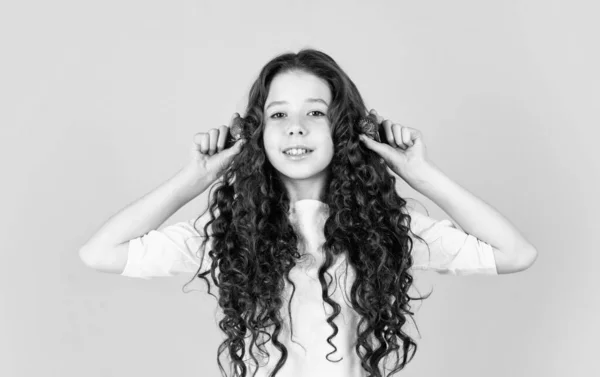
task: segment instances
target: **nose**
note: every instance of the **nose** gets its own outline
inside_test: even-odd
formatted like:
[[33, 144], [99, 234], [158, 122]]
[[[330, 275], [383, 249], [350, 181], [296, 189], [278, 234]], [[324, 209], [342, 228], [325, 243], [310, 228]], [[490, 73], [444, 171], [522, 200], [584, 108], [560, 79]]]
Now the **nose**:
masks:
[[299, 123], [298, 122], [294, 122], [293, 124], [288, 127], [287, 131], [288, 135], [295, 135], [293, 134], [305, 135], [306, 133], [306, 128]]

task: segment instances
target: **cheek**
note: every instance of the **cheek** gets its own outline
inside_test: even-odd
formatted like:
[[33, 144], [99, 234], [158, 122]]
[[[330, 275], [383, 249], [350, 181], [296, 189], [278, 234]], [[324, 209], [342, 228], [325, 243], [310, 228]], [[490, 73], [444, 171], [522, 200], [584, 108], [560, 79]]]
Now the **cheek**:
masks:
[[267, 159], [272, 165], [276, 164], [280, 153], [277, 147], [269, 147], [269, 145], [278, 145], [276, 144], [269, 144], [269, 141], [265, 139], [265, 147], [264, 151]]
[[330, 163], [332, 161], [334, 154], [333, 146], [332, 146], [326, 150], [326, 158], [328, 163]]
[[263, 144], [266, 155], [270, 157], [275, 153], [276, 145], [278, 145], [276, 141], [273, 137], [267, 134], [263, 134]]
[[276, 134], [269, 126], [266, 126], [263, 131], [263, 136], [262, 134], [264, 144], [267, 145], [271, 145], [276, 142], [277, 135]]
[[324, 136], [325, 141], [326, 140], [323, 144], [322, 148], [328, 155], [333, 156], [334, 152], [334, 146], [332, 138], [329, 136]]

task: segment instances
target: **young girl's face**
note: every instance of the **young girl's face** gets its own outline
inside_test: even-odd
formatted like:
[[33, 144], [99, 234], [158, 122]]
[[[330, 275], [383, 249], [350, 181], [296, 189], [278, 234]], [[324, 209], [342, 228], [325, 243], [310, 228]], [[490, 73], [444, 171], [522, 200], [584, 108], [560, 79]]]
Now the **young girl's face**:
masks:
[[[332, 96], [329, 87], [325, 81], [314, 75], [302, 72], [288, 72], [275, 76], [271, 83], [269, 93], [263, 110], [265, 119], [263, 139], [267, 157], [273, 166], [280, 174], [284, 183], [297, 183], [301, 181], [308, 184], [315, 183], [310, 181], [318, 180], [323, 184], [327, 175], [327, 169], [332, 159], [334, 153], [330, 122], [327, 117], [328, 107], [331, 103]], [[302, 145], [313, 151], [298, 159], [283, 153], [285, 149], [297, 145]]]

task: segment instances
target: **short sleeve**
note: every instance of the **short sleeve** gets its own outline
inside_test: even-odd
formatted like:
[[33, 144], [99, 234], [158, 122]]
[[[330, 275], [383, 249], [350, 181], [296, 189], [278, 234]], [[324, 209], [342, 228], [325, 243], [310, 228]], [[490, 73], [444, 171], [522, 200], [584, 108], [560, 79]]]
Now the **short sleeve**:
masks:
[[[493, 249], [491, 245], [460, 229], [451, 220], [437, 220], [406, 207], [407, 212], [411, 217], [410, 229], [413, 234], [409, 234], [413, 243], [412, 255], [413, 259], [413, 269], [422, 270], [433, 270], [440, 274], [457, 275], [470, 275], [475, 274], [498, 275]], [[422, 238], [426, 242], [424, 243], [413, 235], [415, 234]]]
[[203, 231], [208, 212], [198, 220], [194, 219], [176, 223], [159, 230], [152, 230], [144, 235], [129, 241], [128, 258], [125, 268], [121, 275], [131, 277], [146, 279], [179, 275], [183, 273], [197, 273], [202, 261], [202, 271], [210, 269], [211, 260], [208, 254], [210, 247], [211, 237], [207, 242], [205, 251], [201, 247], [203, 241], [206, 237], [197, 230]]

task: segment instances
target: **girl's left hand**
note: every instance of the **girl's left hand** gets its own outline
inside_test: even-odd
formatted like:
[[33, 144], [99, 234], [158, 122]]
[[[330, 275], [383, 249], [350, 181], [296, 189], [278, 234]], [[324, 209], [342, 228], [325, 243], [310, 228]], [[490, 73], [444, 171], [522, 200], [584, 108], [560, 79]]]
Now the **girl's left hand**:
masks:
[[387, 140], [387, 144], [383, 142], [378, 142], [363, 134], [358, 137], [366, 147], [374, 151], [383, 158], [389, 168], [410, 184], [410, 180], [414, 178], [420, 169], [428, 164], [426, 153], [426, 148], [421, 135], [420, 131], [412, 128], [395, 123], [388, 119], [385, 119], [373, 109], [369, 112], [376, 116], [379, 126], [383, 126]]

